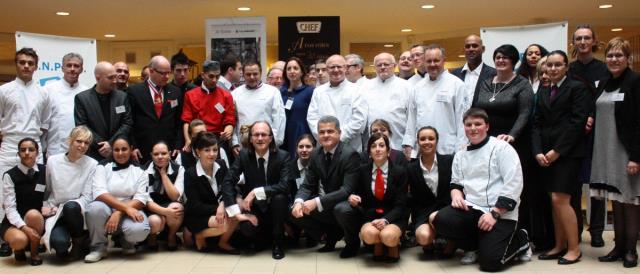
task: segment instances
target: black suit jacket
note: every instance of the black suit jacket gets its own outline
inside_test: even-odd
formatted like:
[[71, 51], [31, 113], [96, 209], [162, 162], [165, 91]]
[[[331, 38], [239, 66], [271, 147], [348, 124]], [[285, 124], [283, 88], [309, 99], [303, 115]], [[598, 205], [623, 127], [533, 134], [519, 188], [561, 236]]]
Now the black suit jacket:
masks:
[[[210, 183], [205, 176], [197, 176], [196, 167], [192, 167], [185, 172], [184, 179], [185, 187], [184, 191], [187, 201], [185, 207], [185, 223], [198, 218], [208, 218], [213, 215], [215, 215], [220, 200], [222, 196], [222, 190], [219, 188], [218, 195], [214, 193]], [[228, 171], [225, 163], [221, 160], [216, 160], [216, 161], [220, 167], [214, 176], [220, 188], [220, 183], [222, 183]]]
[[541, 153], [544, 154], [553, 149], [562, 156], [576, 158], [587, 156], [585, 146], [586, 140], [585, 127], [592, 101], [592, 96], [585, 84], [579, 81], [573, 80], [567, 77], [559, 88], [559, 91], [554, 101], [551, 103], [551, 87], [544, 87], [539, 90], [538, 95], [538, 100], [534, 120], [532, 138], [533, 153], [536, 155]]
[[[614, 103], [615, 121], [617, 134], [619, 139], [625, 148], [629, 156], [629, 161], [640, 162], [640, 76], [628, 67], [621, 76], [623, 79], [621, 84], [619, 93], [624, 94], [624, 101], [618, 101]], [[611, 79], [611, 73], [608, 77], [600, 81], [595, 98], [598, 98], [604, 92], [604, 88]], [[597, 113], [594, 118], [597, 119]], [[595, 110], [595, 106], [592, 108]]]
[[[485, 80], [486, 79], [490, 78], [496, 75], [496, 71], [495, 68], [491, 67], [486, 64], [483, 63], [483, 65], [479, 76], [478, 81], [474, 90], [478, 88], [478, 84]], [[464, 73], [462, 70], [464, 66], [454, 69], [451, 73], [459, 78], [463, 81], [465, 80], [466, 74], [466, 70]]]
[[288, 194], [289, 189], [292, 176], [289, 152], [282, 150], [269, 151], [269, 159], [266, 167], [266, 185], [262, 185], [257, 183], [260, 174], [257, 159], [254, 151], [245, 147], [235, 160], [224, 180], [222, 186], [224, 201], [226, 207], [236, 204], [236, 197], [237, 193], [236, 186], [239, 179], [240, 175], [244, 173], [245, 183], [238, 186], [240, 194], [243, 198], [256, 187], [264, 187], [265, 194], [269, 197], [278, 194]]
[[[358, 183], [353, 194], [359, 195], [361, 199], [360, 207], [362, 208], [364, 217], [366, 221], [382, 218], [386, 219], [390, 223], [405, 223], [408, 217], [407, 204], [407, 175], [405, 167], [397, 165], [390, 161], [388, 162], [387, 187], [382, 201], [377, 200], [372, 189], [373, 167], [373, 161], [370, 160], [369, 162], [360, 166], [359, 171], [359, 178]], [[384, 209], [382, 214], [375, 212], [379, 208]]]
[[132, 135], [132, 145], [140, 150], [144, 160], [150, 159], [151, 150], [154, 144], [161, 140], [166, 142], [170, 150], [182, 148], [183, 128], [183, 122], [181, 121], [182, 105], [182, 94], [180, 90], [172, 85], [165, 86], [163, 90], [163, 96], [164, 98], [162, 112], [160, 118], [156, 115], [152, 96], [147, 82], [142, 82], [129, 87], [128, 94], [132, 112], [133, 122], [135, 130]]
[[[133, 123], [131, 115], [131, 108], [126, 93], [119, 90], [112, 90], [110, 100], [111, 103], [110, 120], [108, 124], [103, 117], [100, 104], [95, 86], [76, 95], [74, 101], [74, 117], [76, 126], [83, 125], [87, 126], [92, 132], [93, 136], [93, 141], [87, 153], [87, 155], [99, 161], [104, 159], [98, 152], [99, 148], [98, 143], [105, 141], [111, 143], [118, 137], [124, 137], [128, 139]], [[123, 112], [117, 113], [115, 109], [121, 107], [125, 108]]]
[[420, 160], [416, 159], [409, 163], [408, 170], [408, 178], [410, 193], [411, 206], [413, 214], [426, 212], [426, 216], [428, 216], [433, 212], [438, 210], [451, 203], [450, 191], [451, 171], [453, 155], [446, 155], [436, 154], [438, 173], [438, 183], [436, 195], [429, 189], [424, 178], [422, 169], [420, 165]]
[[325, 167], [325, 156], [323, 148], [319, 145], [312, 153], [308, 171], [302, 184], [296, 194], [296, 199], [307, 200], [318, 196], [320, 183], [322, 185], [326, 195], [320, 197], [320, 201], [324, 210], [331, 209], [340, 202], [345, 201], [352, 192], [357, 183], [358, 175], [358, 170], [361, 160], [359, 154], [343, 142], [339, 142], [333, 155], [331, 164], [328, 170]]

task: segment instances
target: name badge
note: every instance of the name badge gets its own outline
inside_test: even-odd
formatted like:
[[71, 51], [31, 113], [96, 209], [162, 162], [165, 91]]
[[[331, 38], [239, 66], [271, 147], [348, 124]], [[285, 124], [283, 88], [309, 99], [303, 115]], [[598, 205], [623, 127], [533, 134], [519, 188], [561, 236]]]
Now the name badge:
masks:
[[296, 182], [297, 188], [301, 188], [300, 187], [302, 184], [304, 180], [304, 178], [296, 178]]
[[450, 97], [446, 94], [437, 94], [436, 101], [439, 102], [448, 102], [448, 97]]
[[223, 106], [219, 103], [218, 102], [215, 106], [215, 108], [220, 112], [218, 113], [223, 113], [225, 110]]
[[44, 192], [46, 187], [46, 185], [40, 184], [36, 184], [35, 189], [35, 191], [40, 192]]
[[288, 98], [287, 103], [286, 101], [285, 108], [286, 110], [290, 110], [292, 106], [293, 102], [293, 98]]
[[174, 108], [178, 106], [178, 101], [176, 100], [169, 100], [171, 108]]
[[116, 114], [120, 114], [125, 112], [125, 110], [126, 110], [124, 105], [119, 106], [115, 107]]
[[624, 97], [625, 93], [616, 93], [618, 94], [613, 94], [612, 99], [612, 101], [616, 102], [623, 101], [624, 99]]

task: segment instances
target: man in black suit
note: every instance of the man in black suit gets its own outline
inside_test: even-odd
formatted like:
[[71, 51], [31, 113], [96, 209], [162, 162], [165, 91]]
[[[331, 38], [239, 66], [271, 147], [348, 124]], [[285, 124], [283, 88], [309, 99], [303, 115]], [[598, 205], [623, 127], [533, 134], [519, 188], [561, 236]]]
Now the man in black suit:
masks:
[[113, 65], [108, 62], [100, 62], [95, 66], [94, 73], [97, 82], [92, 88], [77, 94], [74, 100], [74, 117], [76, 126], [83, 125], [87, 126], [92, 132], [93, 136], [93, 141], [87, 153], [87, 155], [99, 161], [108, 157], [111, 153], [111, 148], [110, 144], [118, 137], [128, 138], [133, 124], [130, 105], [126, 93], [115, 89], [116, 83], [116, 71]]
[[464, 52], [467, 63], [462, 67], [457, 68], [452, 71], [453, 74], [463, 80], [467, 89], [467, 109], [471, 106], [476, 87], [481, 82], [496, 75], [496, 71], [494, 68], [487, 65], [482, 62], [482, 55], [485, 50], [482, 40], [478, 35], [472, 34], [465, 39], [464, 48]]
[[150, 155], [153, 145], [161, 140], [165, 141], [172, 152], [172, 157], [176, 156], [182, 147], [182, 123], [181, 119], [182, 107], [182, 92], [175, 86], [167, 84], [171, 71], [169, 61], [164, 57], [159, 55], [151, 58], [149, 66], [150, 69], [149, 80], [130, 86], [128, 93], [132, 111], [133, 122], [135, 130], [132, 135], [132, 145], [134, 146], [133, 157], [142, 163], [151, 159]]
[[[265, 121], [259, 121], [250, 126], [250, 144], [248, 148], [243, 148], [228, 172], [222, 185], [223, 197], [227, 213], [230, 218], [244, 211], [256, 215], [259, 224], [255, 225], [248, 221], [244, 221], [239, 224], [239, 228], [244, 237], [260, 244], [266, 239], [273, 239], [272, 258], [281, 260], [285, 255], [282, 248], [284, 237], [284, 224], [289, 204], [288, 192], [292, 181], [293, 181], [289, 153], [276, 147], [271, 126]], [[241, 174], [244, 174], [244, 183], [238, 184]]]
[[324, 116], [317, 122], [319, 141], [321, 145], [312, 152], [309, 167], [304, 181], [297, 192], [292, 210], [293, 222], [302, 228], [318, 241], [321, 237], [326, 232], [326, 245], [317, 251], [322, 252], [329, 252], [335, 250], [335, 245], [344, 232], [346, 247], [340, 254], [341, 258], [355, 257], [359, 248], [360, 242], [358, 234], [360, 220], [347, 201], [348, 195], [352, 193], [358, 179], [358, 166], [361, 162], [359, 155], [348, 144], [340, 142], [340, 124], [337, 118], [332, 116]]

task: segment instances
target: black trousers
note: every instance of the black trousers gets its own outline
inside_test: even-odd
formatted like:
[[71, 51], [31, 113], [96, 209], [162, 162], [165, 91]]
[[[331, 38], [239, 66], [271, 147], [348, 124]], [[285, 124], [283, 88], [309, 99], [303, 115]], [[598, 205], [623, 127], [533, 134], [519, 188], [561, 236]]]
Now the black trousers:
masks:
[[483, 212], [473, 209], [466, 211], [454, 208], [449, 205], [441, 209], [434, 220], [435, 230], [446, 239], [452, 240], [461, 248], [467, 251], [478, 250], [478, 260], [481, 270], [486, 271], [498, 271], [502, 269], [506, 263], [515, 257], [519, 252], [521, 247], [526, 246], [527, 236], [516, 233], [517, 222], [512, 220], [499, 219], [490, 232], [481, 231], [478, 227], [478, 220], [483, 214]]
[[292, 222], [299, 227], [305, 230], [310, 236], [319, 241], [321, 240], [323, 234], [327, 234], [327, 242], [334, 243], [341, 239], [344, 234], [346, 244], [359, 244], [359, 231], [362, 221], [362, 214], [356, 209], [351, 207], [346, 200], [340, 203], [333, 208], [323, 208], [322, 212], [315, 210], [310, 215], [306, 215], [300, 218], [292, 218]]
[[289, 200], [287, 195], [282, 194], [278, 194], [265, 201], [259, 201], [255, 200], [252, 206], [252, 213], [258, 218], [258, 226], [253, 226], [249, 221], [239, 223], [239, 230], [242, 235], [255, 243], [262, 244], [268, 244], [269, 241], [273, 241], [276, 245], [282, 245], [284, 238], [284, 222], [288, 213]]
[[81, 206], [76, 202], [70, 201], [63, 206], [61, 215], [51, 232], [50, 243], [51, 248], [55, 250], [58, 256], [64, 256], [67, 252], [71, 244], [71, 239], [83, 236], [84, 228], [84, 217], [81, 211]]

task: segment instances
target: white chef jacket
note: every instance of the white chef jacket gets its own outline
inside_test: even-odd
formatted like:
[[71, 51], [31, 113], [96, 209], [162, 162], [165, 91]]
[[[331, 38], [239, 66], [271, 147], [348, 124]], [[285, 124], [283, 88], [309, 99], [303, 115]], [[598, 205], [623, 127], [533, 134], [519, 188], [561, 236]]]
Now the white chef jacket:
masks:
[[[463, 115], [466, 110], [465, 106], [466, 90], [464, 83], [457, 77], [449, 73], [445, 70], [438, 76], [436, 80], [431, 80], [428, 76], [414, 86], [410, 100], [411, 104], [408, 117], [407, 126], [403, 140], [403, 145], [407, 145], [416, 148], [416, 133], [418, 129], [424, 126], [431, 126], [437, 129], [439, 133], [439, 138], [437, 151], [442, 154], [453, 154], [460, 149], [463, 148], [467, 141], [464, 131], [463, 120]], [[414, 149], [413, 154], [417, 151]]]
[[315, 138], [318, 139], [318, 130], [317, 125], [320, 118], [324, 116], [329, 115], [336, 117], [340, 121], [341, 134], [340, 138], [342, 142], [348, 143], [353, 149], [359, 152], [362, 151], [362, 135], [366, 128], [368, 108], [367, 104], [360, 91], [355, 84], [345, 79], [338, 85], [334, 87], [329, 83], [316, 87], [311, 100], [307, 116], [307, 121], [312, 132]]
[[93, 199], [91, 191], [93, 178], [97, 165], [97, 161], [88, 156], [84, 155], [79, 159], [72, 163], [66, 154], [57, 154], [48, 158], [46, 173], [46, 182], [47, 184], [43, 206], [51, 208], [58, 207], [71, 200], [76, 200], [80, 205], [84, 209]]
[[[50, 97], [38, 83], [34, 79], [27, 84], [17, 77], [15, 80], [4, 85], [0, 86], [0, 133], [5, 137], [14, 135], [18, 135], [22, 138], [27, 137], [31, 137], [38, 140], [42, 133], [41, 129], [49, 129], [51, 109]], [[17, 152], [17, 145], [14, 150]]]
[[50, 128], [46, 135], [46, 142], [47, 152], [49, 156], [67, 152], [68, 146], [66, 141], [71, 131], [75, 127], [74, 112], [74, 99], [77, 94], [89, 88], [79, 83], [72, 86], [63, 79], [56, 81], [50, 82], [45, 86], [45, 90], [51, 99], [51, 111]]
[[426, 78], [428, 78], [428, 74], [426, 73], [425, 72], [424, 77], [419, 74], [417, 70], [416, 73], [411, 77], [407, 80], [410, 84], [412, 86], [416, 85], [418, 82]]
[[383, 82], [379, 77], [368, 80], [361, 88], [361, 92], [367, 103], [368, 107], [368, 112], [367, 116], [368, 120], [365, 132], [368, 133], [372, 122], [377, 119], [383, 119], [389, 123], [391, 132], [390, 147], [397, 150], [402, 150], [402, 142], [405, 132], [410, 105], [411, 85], [405, 80], [395, 76], [392, 76]]
[[149, 182], [148, 174], [143, 170], [135, 165], [131, 164], [127, 168], [116, 171], [113, 171], [114, 162], [111, 162], [104, 165], [98, 165], [93, 177], [93, 199], [95, 199], [101, 195], [106, 193], [110, 194], [122, 202], [126, 202], [132, 200], [137, 200], [146, 205], [150, 198], [147, 189]]
[[272, 86], [265, 84], [261, 84], [257, 89], [248, 89], [244, 84], [231, 92], [234, 99], [238, 119], [232, 140], [234, 146], [240, 144], [240, 128], [244, 125], [250, 125], [257, 121], [265, 120], [270, 124], [273, 131], [274, 139], [278, 147], [283, 143], [286, 121], [286, 116], [281, 94], [279, 90]]

